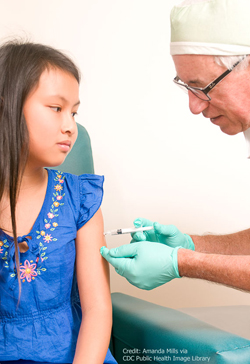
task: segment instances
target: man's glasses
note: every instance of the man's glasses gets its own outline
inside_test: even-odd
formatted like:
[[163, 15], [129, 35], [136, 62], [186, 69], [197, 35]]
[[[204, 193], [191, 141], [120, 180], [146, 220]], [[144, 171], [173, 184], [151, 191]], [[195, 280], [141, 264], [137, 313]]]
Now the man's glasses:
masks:
[[208, 94], [212, 89], [230, 73], [231, 73], [234, 68], [243, 60], [247, 57], [246, 56], [245, 54], [240, 60], [235, 63], [232, 67], [226, 70], [226, 71], [213, 81], [204, 88], [194, 87], [192, 87], [182, 82], [178, 76], [175, 77], [173, 81], [185, 91], [189, 90], [190, 91], [197, 97], [202, 100], [205, 101], [209, 101], [212, 99], [211, 98]]

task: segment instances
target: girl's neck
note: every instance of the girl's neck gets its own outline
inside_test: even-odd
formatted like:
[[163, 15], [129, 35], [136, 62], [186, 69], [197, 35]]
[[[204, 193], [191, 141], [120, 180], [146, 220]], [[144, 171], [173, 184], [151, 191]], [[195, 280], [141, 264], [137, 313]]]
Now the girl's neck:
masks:
[[42, 186], [47, 185], [47, 183], [48, 175], [47, 170], [42, 167], [40, 167], [32, 169], [27, 166], [26, 167], [23, 174], [22, 181], [21, 181], [19, 193], [22, 193], [28, 190], [30, 190], [29, 191], [38, 189]]

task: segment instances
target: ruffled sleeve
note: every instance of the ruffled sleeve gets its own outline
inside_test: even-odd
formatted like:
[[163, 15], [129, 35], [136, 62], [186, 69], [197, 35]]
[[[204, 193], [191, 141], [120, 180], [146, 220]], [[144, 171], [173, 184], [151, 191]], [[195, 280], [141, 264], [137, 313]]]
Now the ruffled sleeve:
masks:
[[103, 187], [104, 177], [97, 175], [83, 174], [78, 177], [79, 181], [79, 204], [80, 202], [79, 213], [77, 223], [77, 230], [81, 228], [85, 224], [92, 218], [99, 208], [102, 202], [103, 196]]

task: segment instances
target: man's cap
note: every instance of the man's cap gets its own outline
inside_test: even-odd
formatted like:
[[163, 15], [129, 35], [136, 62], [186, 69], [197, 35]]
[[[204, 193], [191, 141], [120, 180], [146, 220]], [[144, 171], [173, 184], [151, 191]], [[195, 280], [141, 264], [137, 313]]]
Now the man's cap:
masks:
[[171, 12], [171, 36], [170, 51], [171, 55], [184, 54], [215, 55], [223, 56], [236, 55], [241, 55], [250, 54], [250, 0], [197, 0], [193, 3], [186, 0], [181, 4], [174, 7]]

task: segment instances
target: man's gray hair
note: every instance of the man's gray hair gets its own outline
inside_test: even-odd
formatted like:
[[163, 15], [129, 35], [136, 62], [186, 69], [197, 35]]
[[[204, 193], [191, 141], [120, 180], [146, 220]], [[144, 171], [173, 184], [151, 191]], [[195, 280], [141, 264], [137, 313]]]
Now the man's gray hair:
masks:
[[[243, 57], [241, 56], [214, 56], [215, 61], [218, 65], [223, 66], [229, 69]], [[247, 57], [235, 67], [235, 71], [246, 70], [249, 65], [250, 57], [249, 59], [249, 56]], [[192, 1], [198, 1], [196, 0], [189, 0]]]

